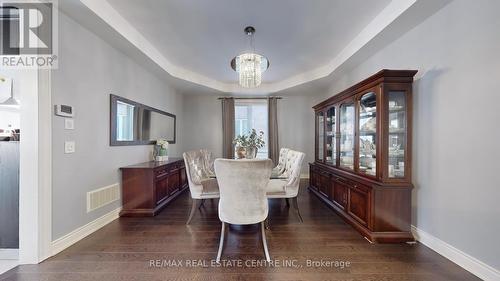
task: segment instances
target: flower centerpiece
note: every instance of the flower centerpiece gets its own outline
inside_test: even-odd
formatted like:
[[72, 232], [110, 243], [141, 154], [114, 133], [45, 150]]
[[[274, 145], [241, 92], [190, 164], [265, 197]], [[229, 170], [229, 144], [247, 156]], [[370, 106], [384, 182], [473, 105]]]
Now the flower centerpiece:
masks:
[[237, 158], [241, 159], [243, 158], [252, 159], [256, 157], [259, 148], [263, 148], [265, 144], [264, 137], [264, 132], [260, 130], [258, 134], [255, 129], [251, 129], [253, 130], [248, 134], [239, 135], [233, 140], [233, 144], [235, 144]]
[[167, 161], [168, 159], [168, 146], [169, 144], [167, 140], [163, 139], [158, 139], [156, 142], [156, 143], [154, 151], [154, 155], [155, 161]]

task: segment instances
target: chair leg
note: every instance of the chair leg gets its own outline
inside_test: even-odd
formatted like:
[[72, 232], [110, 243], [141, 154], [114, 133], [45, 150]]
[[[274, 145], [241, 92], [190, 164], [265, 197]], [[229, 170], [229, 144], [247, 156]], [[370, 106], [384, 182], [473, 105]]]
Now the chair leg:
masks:
[[222, 222], [221, 233], [219, 245], [216, 261], [218, 263], [220, 263], [221, 253], [222, 255], [223, 246], [225, 235], [225, 222]]
[[288, 198], [285, 198], [287, 208], [288, 207], [290, 207], [290, 203]]
[[199, 206], [198, 207], [199, 210], [203, 205], [204, 207], [205, 199], [201, 199], [201, 202]]
[[297, 200], [297, 197], [293, 197], [295, 198], [292, 198], [292, 202], [294, 206], [294, 208], [301, 223], [302, 221], [303, 223], [303, 220], [300, 213]]
[[266, 218], [265, 222], [264, 220], [265, 228], [269, 230], [270, 230], [270, 225], [269, 218]]
[[262, 241], [265, 255], [267, 263], [271, 261], [268, 249], [266, 237], [265, 232], [265, 225], [264, 221], [262, 222], [261, 223], [261, 227]]
[[188, 225], [192, 219], [192, 218], [194, 215], [196, 208], [197, 201], [196, 199], [192, 199], [192, 204], [189, 217], [186, 223]]

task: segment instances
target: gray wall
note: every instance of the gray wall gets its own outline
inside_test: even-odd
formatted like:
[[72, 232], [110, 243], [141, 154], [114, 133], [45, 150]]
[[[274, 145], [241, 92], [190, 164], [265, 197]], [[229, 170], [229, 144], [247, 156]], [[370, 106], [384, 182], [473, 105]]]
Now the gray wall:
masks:
[[[177, 115], [177, 144], [170, 146], [170, 156], [180, 156], [182, 139], [179, 133], [182, 129], [182, 97], [172, 88], [157, 77], [151, 74], [126, 56], [109, 45], [104, 41], [75, 22], [64, 14], [59, 13], [59, 69], [52, 71], [52, 104], [67, 104], [75, 107], [75, 130], [64, 130], [64, 118], [53, 116], [52, 124], [53, 128], [52, 140], [53, 172], [53, 241], [118, 207], [121, 203], [117, 202], [86, 214], [86, 192], [119, 182], [119, 167], [140, 162], [149, 161], [152, 146], [109, 147], [109, 94], [113, 93]], [[64, 154], [64, 143], [67, 139], [76, 141], [76, 154]]]
[[499, 98], [500, 57], [499, 53], [500, 39], [498, 12], [500, 8], [500, 1], [492, 0], [471, 1], [465, 0], [455, 0], [422, 23], [351, 70], [340, 73], [325, 97], [345, 88], [383, 68], [419, 70], [414, 85], [414, 121], [413, 182], [416, 188], [413, 193], [413, 224], [421, 229], [495, 268], [500, 269], [500, 244], [497, 237], [500, 232], [500, 206], [497, 201], [500, 197], [499, 148], [500, 132], [498, 123], [500, 119]]
[[[186, 95], [184, 99], [184, 116], [185, 126], [183, 132], [183, 148], [185, 151], [194, 149], [205, 148], [209, 149], [215, 153], [216, 157], [222, 157], [222, 123], [221, 102], [215, 95]], [[286, 147], [307, 153], [302, 168], [302, 175], [308, 175], [308, 162], [314, 161], [314, 117], [312, 106], [318, 101], [318, 97], [314, 96], [286, 96], [278, 102], [278, 121], [279, 139], [280, 147]]]

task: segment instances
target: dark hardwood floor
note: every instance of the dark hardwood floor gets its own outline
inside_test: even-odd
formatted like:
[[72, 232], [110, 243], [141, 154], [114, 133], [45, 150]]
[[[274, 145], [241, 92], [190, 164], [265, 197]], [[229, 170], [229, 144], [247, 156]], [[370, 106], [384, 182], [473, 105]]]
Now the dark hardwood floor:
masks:
[[[471, 274], [421, 244], [370, 244], [306, 189], [307, 182], [303, 180], [299, 203], [304, 223], [300, 223], [292, 209], [288, 210], [283, 200], [272, 200], [270, 206], [270, 217], [271, 229], [266, 232], [272, 260], [279, 260], [280, 267], [260, 266], [249, 263], [255, 260], [262, 261], [264, 257], [257, 226], [231, 228], [223, 254], [226, 261], [225, 267], [212, 267], [211, 260], [215, 259], [220, 230], [216, 207], [217, 201], [208, 201], [196, 214], [190, 226], [185, 226], [190, 204], [189, 193], [185, 192], [155, 218], [120, 218], [66, 250], [38, 265], [23, 265], [1, 275], [0, 280], [230, 280], [424, 280], [479, 280]], [[318, 262], [322, 260], [334, 263], [329, 266], [307, 267], [308, 260]], [[159, 266], [151, 266], [152, 261], [165, 262]], [[187, 260], [197, 260], [191, 266], [187, 266]], [[240, 260], [241, 265], [236, 261], [228, 262], [235, 259]]]

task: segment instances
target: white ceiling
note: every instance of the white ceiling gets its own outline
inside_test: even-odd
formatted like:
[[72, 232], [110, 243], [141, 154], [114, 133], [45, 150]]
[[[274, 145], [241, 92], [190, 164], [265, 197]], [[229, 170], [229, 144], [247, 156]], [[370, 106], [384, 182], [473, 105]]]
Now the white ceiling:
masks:
[[271, 0], [218, 0], [214, 1], [200, 0], [169, 0], [165, 1], [151, 0], [107, 0], [110, 4], [173, 64], [218, 81], [226, 83], [237, 83], [237, 74], [229, 67], [230, 59], [249, 48], [248, 40], [243, 31], [245, 26], [251, 25], [256, 28], [255, 41], [256, 51], [266, 56], [270, 61], [270, 67], [263, 77], [263, 83], [275, 83], [322, 66], [334, 58], [391, 0]]
[[[357, 60], [367, 57], [394, 40], [448, 3], [449, 0], [251, 0], [81, 0], [66, 0], [60, 2], [60, 8], [82, 24], [167, 81], [182, 92], [241, 94], [298, 94], [314, 91], [323, 91], [330, 86], [335, 73]], [[237, 82], [237, 75], [229, 66], [230, 59], [248, 48], [248, 41], [242, 29], [249, 24], [256, 28], [256, 50], [270, 59], [270, 69], [264, 73], [263, 84], [259, 87], [249, 90], [241, 88]]]

